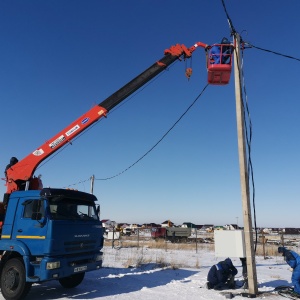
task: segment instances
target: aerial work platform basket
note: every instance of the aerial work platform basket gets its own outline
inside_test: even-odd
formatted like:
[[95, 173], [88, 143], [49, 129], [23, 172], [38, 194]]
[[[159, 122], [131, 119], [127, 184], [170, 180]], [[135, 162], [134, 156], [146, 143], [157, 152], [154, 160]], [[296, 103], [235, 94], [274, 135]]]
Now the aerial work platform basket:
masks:
[[215, 44], [210, 47], [207, 59], [208, 83], [215, 85], [224, 85], [229, 84], [232, 67], [232, 62], [233, 44]]

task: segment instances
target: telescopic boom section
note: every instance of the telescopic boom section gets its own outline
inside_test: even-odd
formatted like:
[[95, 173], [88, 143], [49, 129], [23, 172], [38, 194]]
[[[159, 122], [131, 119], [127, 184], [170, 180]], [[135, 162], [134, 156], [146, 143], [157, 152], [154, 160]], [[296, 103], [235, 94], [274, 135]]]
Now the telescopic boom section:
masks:
[[132, 80], [109, 97], [80, 117], [34, 151], [7, 170], [7, 193], [9, 194], [14, 191], [24, 189], [25, 183], [27, 183], [27, 188], [32, 189], [36, 189], [29, 183], [33, 180], [33, 175], [36, 169], [41, 162], [65, 145], [101, 118], [106, 116], [109, 111], [164, 70], [178, 59], [191, 57], [194, 50], [199, 47], [206, 48], [209, 46], [201, 42], [198, 42], [188, 49], [186, 46], [177, 44], [164, 51], [165, 56]]

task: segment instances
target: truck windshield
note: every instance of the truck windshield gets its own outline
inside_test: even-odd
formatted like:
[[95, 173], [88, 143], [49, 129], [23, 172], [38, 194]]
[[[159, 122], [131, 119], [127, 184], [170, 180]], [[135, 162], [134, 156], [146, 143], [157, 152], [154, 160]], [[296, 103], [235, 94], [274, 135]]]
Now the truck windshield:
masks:
[[66, 198], [60, 198], [59, 200], [54, 198], [55, 199], [49, 199], [50, 210], [51, 218], [55, 220], [98, 220], [98, 216], [95, 207], [94, 203]]

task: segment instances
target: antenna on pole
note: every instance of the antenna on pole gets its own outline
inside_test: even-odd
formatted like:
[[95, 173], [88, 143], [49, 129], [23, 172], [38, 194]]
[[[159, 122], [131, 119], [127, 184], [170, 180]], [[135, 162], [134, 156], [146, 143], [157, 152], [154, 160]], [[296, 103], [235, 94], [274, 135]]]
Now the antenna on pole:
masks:
[[90, 193], [93, 194], [94, 184], [95, 177], [93, 174], [90, 179], [91, 181], [90, 189]]

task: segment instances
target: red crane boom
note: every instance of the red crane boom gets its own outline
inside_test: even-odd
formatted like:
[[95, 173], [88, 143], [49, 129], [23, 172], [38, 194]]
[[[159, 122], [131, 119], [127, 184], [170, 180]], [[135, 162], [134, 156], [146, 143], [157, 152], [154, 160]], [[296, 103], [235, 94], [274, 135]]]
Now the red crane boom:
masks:
[[106, 116], [107, 112], [117, 105], [164, 70], [170, 65], [178, 59], [184, 58], [190, 58], [195, 50], [199, 47], [208, 48], [208, 45], [201, 42], [197, 42], [192, 47], [188, 48], [186, 46], [177, 44], [165, 50], [163, 58], [158, 61], [117, 91], [99, 104], [95, 106], [83, 115], [77, 119], [57, 134], [24, 158], [6, 170], [7, 174], [6, 176], [7, 194], [9, 194], [16, 190], [33, 189], [38, 189], [36, 182], [36, 178], [33, 177], [35, 171], [39, 164], [48, 157], [55, 153], [59, 149], [65, 145], [101, 118]]

